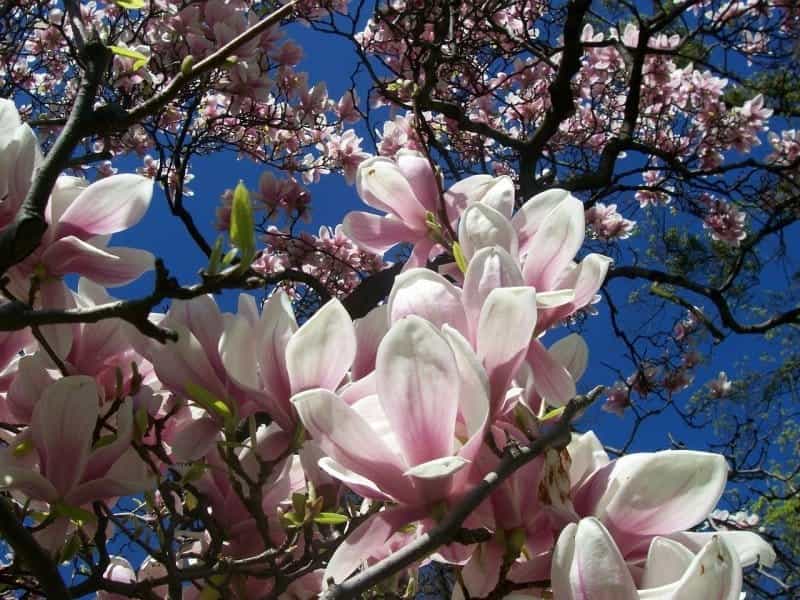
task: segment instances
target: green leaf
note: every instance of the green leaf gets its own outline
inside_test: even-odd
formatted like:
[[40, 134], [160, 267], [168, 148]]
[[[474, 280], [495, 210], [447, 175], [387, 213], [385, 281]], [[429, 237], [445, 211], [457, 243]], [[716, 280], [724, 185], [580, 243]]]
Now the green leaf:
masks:
[[114, 0], [114, 3], [123, 8], [130, 10], [138, 10], [144, 8], [146, 4], [145, 0]]
[[255, 255], [255, 230], [252, 207], [248, 190], [240, 180], [234, 191], [231, 214], [229, 234], [232, 243], [239, 249], [241, 262], [238, 271], [243, 272], [248, 269]]
[[222, 249], [223, 241], [222, 236], [218, 236], [215, 242], [209, 257], [209, 262], [206, 271], [209, 276], [217, 275], [221, 269], [222, 263]]
[[111, 45], [109, 48], [114, 54], [128, 58], [135, 59], [132, 68], [135, 71], [146, 65], [151, 58], [137, 51], [124, 47]]
[[95, 449], [101, 448], [109, 445], [114, 442], [117, 438], [117, 434], [111, 433], [113, 434], [108, 434], [100, 437], [94, 445]]
[[69, 505], [61, 502], [56, 502], [53, 508], [53, 513], [58, 516], [62, 516], [68, 518], [79, 527], [83, 526], [85, 524], [95, 522], [96, 519], [95, 514], [79, 507]]
[[560, 407], [551, 410], [541, 417], [540, 421], [544, 422], [560, 416], [561, 416], [565, 409], [565, 407]]
[[233, 260], [236, 256], [238, 252], [238, 249], [234, 248], [229, 250], [222, 259], [222, 264], [224, 268], [231, 264]]
[[468, 267], [468, 263], [461, 247], [458, 242], [454, 242], [452, 248], [453, 255], [456, 263], [458, 267], [462, 273], [466, 273]]
[[185, 387], [191, 398], [195, 402], [210, 413], [221, 417], [227, 425], [233, 418], [233, 414], [230, 407], [226, 403], [204, 388], [196, 384], [188, 382]]
[[348, 517], [339, 513], [321, 512], [318, 516], [314, 518], [314, 522], [318, 524], [329, 525], [338, 525], [346, 523], [349, 521]]

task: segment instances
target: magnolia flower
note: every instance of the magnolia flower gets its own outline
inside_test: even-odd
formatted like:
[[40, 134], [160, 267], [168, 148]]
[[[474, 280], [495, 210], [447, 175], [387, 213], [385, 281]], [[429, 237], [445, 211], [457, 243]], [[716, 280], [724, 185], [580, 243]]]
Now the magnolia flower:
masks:
[[46, 502], [60, 525], [46, 529], [47, 539], [42, 541], [52, 548], [64, 542], [70, 515], [74, 509], [98, 500], [110, 500], [117, 497], [140, 493], [152, 488], [155, 482], [147, 466], [130, 445], [133, 434], [133, 417], [132, 402], [126, 399], [116, 413], [116, 430], [110, 439], [93, 440], [99, 413], [97, 386], [92, 378], [83, 375], [61, 378], [46, 388], [34, 408], [29, 427], [12, 440], [0, 453], [0, 487], [20, 492], [30, 499]]
[[470, 475], [470, 464], [481, 446], [489, 415], [489, 382], [469, 344], [456, 330], [446, 325], [440, 330], [418, 316], [407, 316], [394, 324], [378, 346], [374, 383], [376, 389], [349, 403], [331, 391], [320, 389], [311, 390], [295, 395], [293, 401], [302, 423], [327, 457], [319, 461], [319, 467], [365, 498], [397, 502], [400, 506], [395, 512], [381, 513], [361, 526], [337, 550], [325, 575], [340, 580], [407, 523], [427, 518], [465, 491]]
[[739, 600], [742, 584], [742, 568], [737, 553], [721, 536], [714, 536], [695, 553], [681, 543], [665, 538], [655, 537], [650, 544], [647, 556], [642, 566], [636, 569], [636, 579], [608, 531], [599, 519], [588, 517], [576, 523], [570, 523], [562, 532], [554, 549], [551, 577], [552, 590], [555, 598], [566, 600], [579, 600], [587, 598], [607, 598], [617, 600], [679, 600], [685, 598], [717, 598], [721, 600]]
[[437, 179], [427, 159], [420, 153], [409, 151], [399, 151], [396, 160], [376, 156], [361, 163], [356, 174], [356, 186], [359, 195], [366, 204], [389, 214], [383, 217], [365, 212], [349, 212], [343, 222], [345, 233], [365, 249], [380, 255], [398, 243], [409, 242], [415, 246], [405, 268], [424, 266], [430, 254], [441, 237], [437, 216], [445, 209], [450, 220], [458, 216], [460, 207], [465, 207], [467, 203], [482, 201], [495, 202], [509, 207], [513, 206], [513, 184], [509, 177], [493, 178], [486, 176], [477, 176], [469, 178], [452, 187], [446, 194], [447, 208], [441, 205]]
[[265, 304], [260, 317], [251, 296], [241, 295], [238, 315], [225, 315], [224, 329], [219, 337], [219, 356], [228, 376], [243, 390], [247, 398], [252, 404], [265, 410], [288, 432], [294, 431], [298, 421], [290, 399], [295, 394], [313, 388], [335, 390], [343, 383], [356, 355], [356, 336], [353, 324], [343, 305], [336, 298], [328, 302], [299, 328], [289, 298], [283, 290], [277, 290]]

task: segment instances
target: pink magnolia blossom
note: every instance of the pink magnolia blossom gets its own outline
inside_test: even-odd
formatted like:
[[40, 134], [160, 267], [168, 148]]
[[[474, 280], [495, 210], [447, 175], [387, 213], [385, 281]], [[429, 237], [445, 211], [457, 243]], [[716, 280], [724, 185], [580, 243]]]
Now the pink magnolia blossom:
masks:
[[469, 204], [481, 202], [495, 204], [509, 216], [513, 203], [513, 184], [509, 177], [474, 176], [457, 183], [448, 190], [441, 200], [437, 180], [427, 159], [420, 152], [400, 151], [394, 161], [383, 157], [373, 157], [360, 164], [356, 176], [356, 186], [361, 199], [369, 206], [389, 213], [384, 217], [364, 212], [349, 212], [343, 223], [346, 234], [362, 247], [377, 254], [382, 254], [395, 245], [402, 242], [412, 243], [414, 247], [405, 268], [423, 266], [442, 237], [441, 224], [436, 224], [443, 211], [452, 224]]
[[363, 525], [341, 545], [331, 560], [326, 576], [340, 580], [409, 522], [429, 518], [440, 506], [456, 499], [467, 489], [473, 460], [481, 445], [489, 415], [489, 381], [469, 344], [455, 329], [445, 325], [441, 331], [422, 318], [412, 315], [395, 322], [378, 347], [373, 390], [367, 390], [349, 403], [335, 393], [320, 389], [307, 391], [293, 396], [293, 402], [304, 426], [327, 456], [319, 461], [319, 467], [365, 498], [398, 502], [399, 508], [378, 515]]
[[356, 355], [356, 338], [352, 321], [339, 300], [331, 300], [299, 328], [288, 297], [282, 290], [277, 290], [265, 304], [260, 316], [251, 296], [241, 295], [238, 315], [226, 315], [225, 326], [219, 338], [219, 355], [228, 375], [244, 390], [249, 402], [267, 412], [288, 432], [293, 432], [298, 422], [290, 397], [312, 387], [335, 391], [343, 383]]
[[61, 523], [59, 527], [52, 526], [46, 530], [48, 547], [55, 548], [64, 543], [64, 528], [68, 523], [67, 517], [60, 513], [60, 506], [80, 507], [98, 500], [108, 500], [149, 490], [156, 484], [147, 466], [130, 446], [133, 434], [133, 409], [131, 400], [123, 401], [116, 415], [116, 430], [110, 443], [99, 444], [93, 438], [99, 412], [97, 387], [93, 379], [85, 376], [70, 376], [56, 381], [46, 388], [33, 410], [29, 428], [20, 433], [0, 454], [0, 485], [20, 493], [33, 500], [44, 501]]

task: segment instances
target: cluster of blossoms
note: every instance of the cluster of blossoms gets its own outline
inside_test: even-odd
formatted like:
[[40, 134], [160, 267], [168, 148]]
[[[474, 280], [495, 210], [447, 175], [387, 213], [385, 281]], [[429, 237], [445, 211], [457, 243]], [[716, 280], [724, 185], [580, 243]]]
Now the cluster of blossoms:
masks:
[[738, 246], [747, 236], [745, 229], [746, 214], [738, 209], [733, 203], [723, 201], [705, 193], [700, 199], [700, 203], [706, 210], [703, 222], [703, 227], [709, 230], [713, 240], [722, 242], [729, 245]]
[[598, 201], [586, 211], [586, 217], [587, 225], [593, 237], [603, 241], [609, 241], [626, 239], [630, 237], [636, 225], [635, 221], [624, 218], [617, 210], [617, 204], [606, 205]]
[[[413, 252], [385, 302], [355, 323], [337, 298], [329, 301], [304, 323], [298, 323], [289, 296], [279, 289], [259, 308], [250, 295], [241, 294], [236, 312], [223, 314], [210, 295], [172, 303], [166, 315], [150, 315], [151, 320], [177, 333], [177, 340], [161, 344], [118, 320], [42, 327], [37, 341], [26, 331], [0, 334], [0, 422], [16, 424], [2, 433], [0, 485], [36, 524], [36, 540], [56, 557], [68, 558], [69, 540], [90, 539], [100, 516], [126, 522], [113, 512], [119, 497], [143, 495], [136, 518], [151, 524], [183, 519], [195, 527], [166, 552], [156, 549], [137, 570], [123, 557], [107, 558], [97, 581], [102, 599], [126, 585], [148, 585], [154, 597], [167, 597], [170, 576], [188, 583], [186, 598], [216, 598], [223, 586], [234, 597], [314, 598], [324, 587], [424, 535], [499, 463], [498, 449], [528, 444], [559, 419], [588, 363], [587, 345], [575, 333], [544, 345], [563, 321], [593, 302], [611, 261], [594, 253], [576, 261], [587, 227], [582, 203], [565, 190], [553, 189], [530, 198], [514, 213], [514, 185], [508, 176], [473, 175], [444, 191], [425, 156], [401, 150], [395, 160], [375, 156], [362, 162], [355, 175], [359, 196], [384, 214], [350, 212], [342, 228], [359, 246], [380, 254], [399, 242], [413, 244]], [[721, 455], [675, 450], [610, 459], [594, 433], [574, 434], [565, 449], [549, 448], [509, 476], [464, 523], [490, 534], [477, 543], [445, 545], [431, 559], [461, 568], [454, 596], [486, 597], [505, 579], [526, 588], [520, 597], [719, 598], [739, 600], [743, 567], [772, 561], [775, 553], [758, 535], [747, 531], [693, 531], [719, 503], [728, 468]], [[49, 229], [39, 249], [11, 272], [8, 290], [52, 308], [89, 307], [111, 301], [103, 287], [131, 281], [152, 265], [152, 256], [140, 251], [108, 246], [110, 235], [135, 225], [149, 204], [153, 182], [139, 175], [113, 175], [90, 185], [71, 177], [59, 177], [48, 206]], [[4, 192], [0, 215], [13, 214], [30, 183], [39, 155], [35, 138], [8, 101], [0, 103], [0, 183]], [[337, 229], [313, 241], [314, 251], [353, 254], [352, 242]], [[429, 259], [455, 258], [438, 272], [423, 268]], [[361, 509], [348, 508], [347, 490], [365, 499]], [[64, 285], [65, 274], [82, 276], [76, 292]], [[280, 575], [269, 570], [275, 552], [281, 561]], [[346, 536], [333, 533], [351, 519]]]
[[[703, 362], [703, 356], [697, 348], [705, 332], [695, 311], [689, 310], [673, 327], [672, 337], [677, 351], [677, 359], [666, 350], [660, 361], [648, 361], [639, 366], [638, 370], [623, 381], [617, 381], [607, 391], [607, 397], [602, 410], [622, 417], [627, 409], [633, 404], [633, 392], [643, 401], [650, 394], [661, 392], [671, 396], [689, 387], [694, 381], [696, 368]], [[726, 390], [718, 398], [730, 391], [730, 382], [725, 378], [725, 374], [721, 373], [717, 381], [721, 389]], [[710, 383], [713, 394], [716, 385]]]
[[[181, 145], [191, 138], [194, 154], [205, 154], [225, 145], [255, 159], [270, 163], [309, 181], [335, 169], [351, 176], [360, 157], [360, 138], [342, 128], [360, 119], [353, 92], [347, 92], [338, 100], [329, 97], [325, 84], [310, 85], [307, 74], [294, 70], [302, 57], [302, 49], [273, 25], [236, 50], [234, 61], [208, 74], [203, 91], [188, 90], [161, 109], [151, 121], [105, 137], [104, 151], [114, 162], [129, 153], [157, 155], [156, 151], [169, 140]], [[184, 4], [170, 0], [124, 3], [80, 3], [83, 28], [95, 32], [115, 51], [111, 66], [110, 95], [102, 101], [110, 106], [135, 106], [164, 90], [175, 78], [259, 22], [264, 16], [261, 3], [251, 1], [206, 0]], [[14, 94], [29, 101], [25, 117], [56, 123], [63, 122], [78, 92], [79, 70], [76, 66], [74, 31], [68, 12], [48, 2], [17, 3], [1, 15], [6, 32], [0, 63], [0, 79], [14, 84]], [[345, 8], [341, 3], [304, 3], [295, 8], [307, 17]], [[97, 167], [99, 176], [109, 176], [115, 167], [110, 161]], [[168, 185], [175, 190], [174, 169], [169, 166]], [[143, 171], [152, 171], [157, 160], [145, 160]]]

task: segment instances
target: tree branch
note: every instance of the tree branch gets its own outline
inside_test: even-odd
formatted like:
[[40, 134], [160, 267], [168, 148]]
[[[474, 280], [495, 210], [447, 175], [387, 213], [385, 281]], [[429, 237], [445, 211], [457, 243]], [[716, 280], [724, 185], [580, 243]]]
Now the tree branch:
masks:
[[34, 574], [46, 598], [53, 600], [70, 600], [71, 597], [58, 571], [57, 565], [50, 556], [36, 541], [33, 536], [23, 525], [5, 498], [0, 498], [0, 537], [10, 545], [14, 552], [15, 558], [23, 562], [28, 569]]

